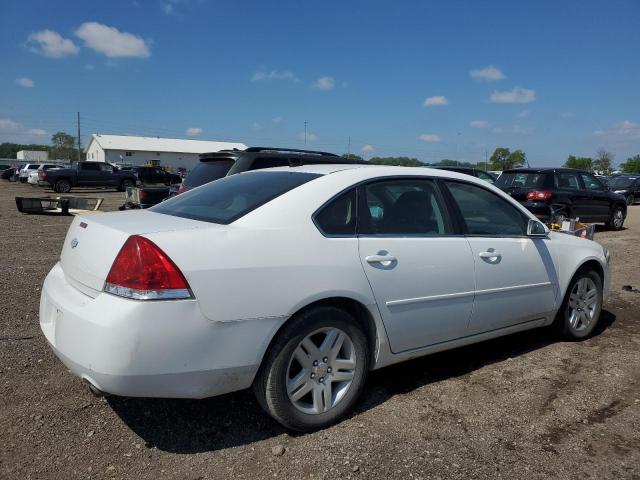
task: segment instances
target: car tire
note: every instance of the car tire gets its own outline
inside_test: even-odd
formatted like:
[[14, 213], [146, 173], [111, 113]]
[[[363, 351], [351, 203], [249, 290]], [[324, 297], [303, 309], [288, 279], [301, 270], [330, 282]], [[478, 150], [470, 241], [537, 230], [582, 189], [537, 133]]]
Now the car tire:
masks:
[[316, 306], [296, 315], [277, 335], [267, 352], [253, 385], [258, 402], [274, 419], [287, 428], [301, 432], [317, 430], [335, 423], [351, 410], [362, 392], [369, 367], [369, 350], [366, 336], [356, 320], [348, 312], [332, 306]]
[[556, 327], [563, 338], [567, 340], [582, 340], [588, 338], [593, 332], [599, 319], [603, 302], [603, 281], [599, 274], [591, 269], [585, 268], [578, 271], [573, 277], [556, 318]]
[[54, 191], [58, 193], [67, 193], [71, 191], [71, 185], [69, 181], [65, 179], [61, 179], [56, 181], [54, 187]]
[[133, 181], [129, 179], [126, 179], [122, 181], [120, 186], [119, 191], [125, 192], [128, 187], [132, 187], [135, 185]]
[[624, 210], [621, 205], [617, 205], [612, 208], [611, 216], [608, 222], [606, 222], [606, 226], [609, 230], [613, 230], [615, 231], [623, 229], [624, 219]]

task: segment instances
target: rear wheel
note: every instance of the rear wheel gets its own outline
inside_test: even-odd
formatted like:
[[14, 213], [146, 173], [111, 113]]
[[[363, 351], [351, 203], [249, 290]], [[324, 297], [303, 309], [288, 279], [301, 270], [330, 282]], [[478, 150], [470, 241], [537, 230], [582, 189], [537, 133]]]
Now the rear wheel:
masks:
[[286, 427], [294, 430], [307, 431], [323, 428], [337, 421], [352, 409], [363, 388], [368, 367], [368, 348], [365, 335], [353, 317], [344, 311], [330, 306], [319, 306], [302, 313], [285, 326], [268, 352], [254, 383], [254, 390], [260, 404], [273, 418]]
[[606, 224], [607, 228], [614, 230], [618, 230], [622, 229], [625, 220], [623, 207], [619, 205], [613, 207], [610, 219]]
[[54, 188], [55, 192], [60, 193], [67, 193], [71, 191], [71, 185], [69, 181], [65, 179], [61, 179], [56, 181]]
[[592, 333], [599, 319], [603, 301], [602, 280], [598, 273], [589, 269], [585, 269], [578, 272], [571, 281], [561, 308], [556, 319], [557, 325], [564, 338], [571, 340], [578, 340], [586, 338]]

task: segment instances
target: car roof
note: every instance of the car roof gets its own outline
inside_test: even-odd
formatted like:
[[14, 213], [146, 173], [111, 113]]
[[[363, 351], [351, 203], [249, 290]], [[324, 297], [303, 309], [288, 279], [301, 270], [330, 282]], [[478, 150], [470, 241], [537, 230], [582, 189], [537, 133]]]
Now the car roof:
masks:
[[442, 165], [438, 166], [431, 166], [428, 168], [439, 169], [440, 169], [452, 171], [461, 170], [468, 171], [472, 171], [476, 170], [476, 167], [462, 166], [454, 166], [456, 165], [449, 166], [445, 166]]
[[563, 172], [586, 173], [591, 173], [587, 171], [580, 169], [561, 167], [537, 167], [539, 168], [531, 167], [525, 168], [517, 168], [505, 170], [501, 173], [535, 173], [558, 172]]

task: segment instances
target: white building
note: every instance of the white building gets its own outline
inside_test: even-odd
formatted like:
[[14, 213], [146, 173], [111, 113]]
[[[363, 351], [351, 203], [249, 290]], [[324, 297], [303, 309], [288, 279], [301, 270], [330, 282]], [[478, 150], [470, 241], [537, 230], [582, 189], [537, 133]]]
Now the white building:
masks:
[[215, 152], [226, 149], [238, 149], [243, 150], [248, 147], [241, 143], [223, 142], [166, 138], [92, 134], [90, 139], [84, 150], [87, 161], [96, 161], [117, 164], [121, 163], [136, 165], [152, 164], [173, 167], [174, 169], [183, 168], [190, 169], [198, 163], [200, 153]]
[[33, 162], [48, 162], [48, 151], [40, 151], [22, 150], [17, 152], [16, 157], [17, 160]]

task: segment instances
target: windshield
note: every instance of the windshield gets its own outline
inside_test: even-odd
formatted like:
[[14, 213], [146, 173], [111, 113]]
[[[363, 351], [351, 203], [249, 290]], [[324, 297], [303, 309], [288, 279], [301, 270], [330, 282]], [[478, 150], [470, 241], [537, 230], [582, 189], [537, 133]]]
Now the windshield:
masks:
[[624, 189], [630, 187], [638, 177], [614, 177], [607, 182], [607, 185], [613, 189]]
[[506, 187], [537, 188], [543, 185], [545, 177], [544, 173], [534, 172], [504, 172], [496, 181], [496, 186]]
[[179, 195], [150, 209], [156, 212], [191, 219], [222, 224], [228, 224], [285, 193], [321, 175], [297, 172], [263, 172], [257, 171], [243, 174], [232, 175], [210, 183], [199, 188]]

